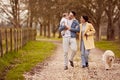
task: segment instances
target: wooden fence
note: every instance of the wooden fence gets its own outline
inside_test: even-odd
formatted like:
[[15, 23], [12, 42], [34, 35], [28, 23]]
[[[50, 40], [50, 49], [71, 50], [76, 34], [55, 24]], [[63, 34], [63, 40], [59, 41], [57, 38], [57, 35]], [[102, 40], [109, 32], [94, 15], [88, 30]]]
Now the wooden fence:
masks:
[[21, 48], [29, 41], [37, 39], [36, 38], [36, 30], [34, 29], [28, 28], [24, 29], [10, 28], [0, 28], [0, 55], [1, 57], [5, 54], [9, 52], [15, 51], [19, 51], [17, 50]]

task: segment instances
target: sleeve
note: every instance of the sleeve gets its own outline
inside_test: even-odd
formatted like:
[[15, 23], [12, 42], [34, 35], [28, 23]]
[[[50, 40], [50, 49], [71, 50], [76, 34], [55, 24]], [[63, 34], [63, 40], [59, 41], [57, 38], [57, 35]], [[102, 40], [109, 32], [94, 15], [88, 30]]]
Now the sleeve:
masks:
[[90, 35], [94, 35], [96, 31], [95, 30], [92, 24], [89, 25], [90, 27], [86, 34], [89, 36]]
[[80, 26], [77, 20], [75, 28], [71, 28], [70, 31], [76, 32], [80, 32]]
[[65, 29], [65, 25], [64, 27], [62, 24], [64, 20], [64, 19], [63, 17], [60, 21], [59, 28], [58, 29], [60, 32]]
[[66, 27], [65, 26], [59, 25], [59, 30], [60, 32], [64, 30]]

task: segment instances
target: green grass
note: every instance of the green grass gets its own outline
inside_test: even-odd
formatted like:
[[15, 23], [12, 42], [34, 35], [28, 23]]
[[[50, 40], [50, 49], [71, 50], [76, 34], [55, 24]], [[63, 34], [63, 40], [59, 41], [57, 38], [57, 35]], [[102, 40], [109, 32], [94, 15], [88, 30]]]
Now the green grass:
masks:
[[62, 38], [58, 38], [58, 37], [57, 35], [54, 39], [53, 37], [49, 38], [42, 36], [36, 36], [36, 39], [42, 39], [53, 40], [62, 40]]
[[116, 57], [120, 58], [120, 43], [113, 41], [115, 42], [111, 41], [99, 41], [101, 42], [96, 42], [96, 47], [97, 47], [103, 50], [111, 50], [115, 53]]
[[4, 70], [6, 66], [9, 66], [12, 61], [13, 65], [15, 62], [15, 67], [8, 72], [6, 76], [6, 80], [24, 80], [23, 73], [27, 71], [28, 71], [38, 63], [43, 61], [51, 55], [52, 55], [52, 53], [56, 46], [55, 45], [55, 44], [48, 42], [43, 42], [35, 41], [31, 41], [33, 42], [29, 42], [27, 45], [17, 52], [14, 52], [7, 54], [2, 58], [0, 58], [0, 71], [1, 73], [3, 69]]

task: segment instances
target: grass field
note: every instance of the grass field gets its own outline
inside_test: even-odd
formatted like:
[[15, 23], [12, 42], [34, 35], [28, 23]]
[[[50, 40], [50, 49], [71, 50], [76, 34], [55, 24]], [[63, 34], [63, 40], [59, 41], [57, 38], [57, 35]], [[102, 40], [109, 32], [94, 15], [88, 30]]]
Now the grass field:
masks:
[[57, 35], [54, 39], [53, 37], [49, 38], [42, 36], [36, 36], [36, 39], [42, 39], [53, 40], [62, 40], [62, 38], [58, 38], [58, 37]]
[[[30, 42], [23, 47], [22, 49], [17, 52], [12, 52], [7, 54], [2, 58], [0, 58], [0, 75], [0, 79], [2, 79], [1, 76], [2, 77], [6, 76], [4, 77], [6, 78], [2, 78], [4, 79], [7, 80], [24, 80], [23, 73], [30, 70], [33, 67], [38, 63], [44, 61], [44, 60], [52, 55], [52, 53], [56, 47], [55, 44], [48, 42], [32, 41]], [[98, 41], [100, 42], [96, 42], [96, 47], [97, 47], [103, 50], [113, 50], [111, 51], [115, 52], [116, 57], [120, 58], [120, 43], [111, 41]], [[58, 38], [57, 40], [59, 40]]]
[[113, 41], [115, 42], [111, 41], [98, 41], [100, 42], [96, 42], [96, 47], [97, 47], [103, 50], [111, 50], [115, 53], [116, 57], [120, 58], [120, 43]]
[[[5, 80], [24, 80], [23, 73], [26, 71], [28, 71], [34, 66], [38, 63], [43, 61], [51, 55], [53, 51], [56, 47], [55, 44], [48, 42], [41, 42], [37, 41], [34, 41], [30, 42], [22, 49], [17, 52], [12, 52], [7, 54], [2, 58], [0, 58], [0, 78], [3, 77], [3, 73], [4, 74], [6, 75]], [[11, 65], [15, 67], [13, 67], [9, 70], [8, 68], [12, 66]], [[8, 70], [7, 72], [6, 70], [7, 68]], [[4, 72], [6, 71], [6, 73]]]

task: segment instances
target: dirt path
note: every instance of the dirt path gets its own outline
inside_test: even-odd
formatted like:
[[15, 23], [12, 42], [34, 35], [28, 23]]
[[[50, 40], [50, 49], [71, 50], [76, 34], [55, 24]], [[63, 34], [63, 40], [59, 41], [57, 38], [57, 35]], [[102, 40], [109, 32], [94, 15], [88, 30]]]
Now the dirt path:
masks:
[[29, 72], [25, 73], [24, 75], [26, 79], [27, 80], [120, 80], [120, 63], [119, 65], [118, 61], [114, 64], [113, 69], [108, 71], [105, 71], [101, 58], [103, 53], [101, 50], [97, 49], [95, 49], [91, 50], [89, 57], [90, 58], [89, 61], [89, 69], [87, 68], [81, 68], [81, 60], [79, 55], [81, 54], [78, 53], [76, 54], [74, 62], [75, 67], [73, 69], [70, 65], [68, 70], [64, 70], [64, 65], [63, 67], [64, 63], [62, 62], [64, 62], [62, 46], [62, 43], [57, 43], [57, 47], [58, 45], [56, 52], [55, 50], [55, 54], [48, 60], [44, 62], [46, 63], [41, 63], [39, 64]]

